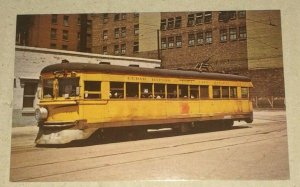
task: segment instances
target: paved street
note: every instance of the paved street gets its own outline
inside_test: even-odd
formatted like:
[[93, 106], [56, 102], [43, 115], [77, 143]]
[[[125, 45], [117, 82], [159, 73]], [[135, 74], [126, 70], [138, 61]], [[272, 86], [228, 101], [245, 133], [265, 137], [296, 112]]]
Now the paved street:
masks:
[[11, 181], [87, 181], [120, 180], [175, 180], [185, 179], [190, 180], [213, 179], [247, 180], [253, 179], [272, 180], [289, 178], [287, 135], [285, 111], [256, 111], [254, 115], [254, 122], [251, 126], [243, 122], [235, 123], [232, 130], [203, 130], [199, 132], [179, 136], [167, 129], [159, 131], [150, 131], [144, 139], [136, 140], [124, 139], [117, 141], [108, 141], [84, 145], [80, 144], [69, 147], [35, 147], [34, 140], [38, 127], [23, 127], [13, 128], [12, 141], [11, 170]]

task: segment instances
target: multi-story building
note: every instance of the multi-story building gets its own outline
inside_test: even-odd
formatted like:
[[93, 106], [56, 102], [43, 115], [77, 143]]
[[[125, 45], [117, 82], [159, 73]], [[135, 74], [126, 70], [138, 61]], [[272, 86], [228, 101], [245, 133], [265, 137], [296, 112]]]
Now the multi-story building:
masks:
[[[152, 58], [161, 58], [163, 68], [194, 68], [198, 63], [207, 62], [210, 66], [210, 70], [222, 72], [243, 74], [248, 76], [253, 79], [255, 87], [253, 91], [254, 96], [274, 98], [275, 97], [284, 97], [283, 64], [282, 57], [280, 11], [272, 10], [268, 11], [215, 11], [193, 12], [139, 13], [139, 15], [134, 13], [120, 14], [96, 14], [93, 18], [93, 32], [92, 53], [133, 56]], [[274, 103], [270, 99], [267, 103]]]
[[161, 45], [163, 66], [169, 68], [174, 68], [181, 67], [192, 68], [198, 63], [207, 61], [216, 70], [222, 70], [224, 71], [233, 67], [236, 70], [247, 69], [247, 56], [246, 23], [246, 15], [245, 11], [236, 11], [218, 12], [207, 11], [203, 12], [191, 12], [169, 13], [161, 13]]
[[208, 11], [206, 12], [187, 12], [165, 13], [138, 13], [96, 14], [92, 17], [93, 23], [93, 32], [92, 53], [134, 56], [162, 59], [162, 64], [164, 68], [193, 67], [199, 62], [207, 61], [212, 62], [215, 68], [221, 70], [228, 68], [228, 63], [236, 69], [247, 69], [247, 64], [246, 15], [246, 11], [214, 12]]
[[93, 25], [92, 38], [92, 52], [94, 53], [114, 55], [142, 57], [152, 58], [157, 59], [157, 32], [160, 26], [160, 13], [107, 13], [103, 14], [96, 14], [92, 15]]
[[161, 67], [174, 69], [179, 68], [194, 68], [198, 63], [207, 62], [211, 71], [245, 74], [254, 80], [255, 87], [253, 92], [255, 96], [267, 96], [284, 97], [283, 64], [282, 54], [280, 12], [275, 10], [268, 11], [222, 11], [143, 13], [106, 13], [86, 15], [48, 15], [18, 16], [17, 31], [17, 44], [38, 47], [62, 49], [74, 51], [81, 51], [107, 55], [138, 57], [157, 59], [161, 59]]
[[16, 44], [25, 46], [45, 48], [58, 49], [73, 51], [91, 52], [91, 31], [92, 23], [88, 15], [62, 14], [53, 14], [51, 15], [19, 15], [17, 19]]

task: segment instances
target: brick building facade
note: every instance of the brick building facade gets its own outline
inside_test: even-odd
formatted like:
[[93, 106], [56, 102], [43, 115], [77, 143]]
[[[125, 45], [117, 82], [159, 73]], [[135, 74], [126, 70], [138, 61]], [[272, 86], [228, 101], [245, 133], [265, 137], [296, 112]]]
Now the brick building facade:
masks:
[[[17, 19], [16, 44], [25, 46], [45, 48], [58, 49], [73, 51], [80, 51], [80, 44], [82, 28], [82, 15], [72, 14], [52, 14], [50, 15], [18, 15]], [[90, 19], [85, 19], [87, 20], [83, 22], [85, 26], [83, 35], [86, 37], [85, 42], [85, 47], [87, 52], [91, 52], [91, 31], [92, 23]]]
[[[283, 66], [281, 32], [280, 10], [262, 10], [260, 11], [215, 11], [191, 12], [123, 13], [106, 13], [86, 15], [86, 38], [82, 33], [82, 15], [35, 15], [29, 28], [27, 45], [32, 46], [79, 51], [78, 45], [81, 39], [86, 39], [87, 52], [110, 55], [161, 59], [162, 68], [181, 69], [196, 67], [197, 63], [208, 62], [212, 71], [231, 73], [236, 73], [249, 76], [253, 81], [254, 85], [253, 94], [258, 97], [284, 97], [284, 91]], [[17, 23], [17, 43], [23, 43], [22, 36], [23, 31], [19, 29]], [[69, 26], [64, 25], [67, 17]], [[66, 30], [68, 37], [65, 41]], [[57, 36], [51, 39], [53, 35]]]

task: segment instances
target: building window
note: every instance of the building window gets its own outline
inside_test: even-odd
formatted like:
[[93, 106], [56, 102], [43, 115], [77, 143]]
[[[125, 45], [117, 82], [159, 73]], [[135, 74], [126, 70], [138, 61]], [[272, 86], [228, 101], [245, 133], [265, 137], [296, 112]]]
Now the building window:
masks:
[[212, 31], [206, 31], [205, 35], [206, 41], [204, 41], [208, 44], [211, 44], [212, 42]]
[[134, 35], [138, 35], [139, 33], [139, 24], [135, 25], [134, 26]]
[[53, 24], [57, 24], [57, 15], [55, 14], [53, 14], [51, 20], [52, 25]]
[[77, 18], [77, 25], [81, 25], [81, 17], [79, 15]]
[[51, 43], [50, 46], [51, 49], [56, 49], [56, 44], [55, 43]]
[[63, 30], [63, 40], [68, 40], [68, 31], [67, 30]]
[[68, 46], [66, 45], [62, 45], [62, 49], [65, 50], [69, 49], [68, 48]]
[[196, 16], [196, 25], [204, 23], [203, 22], [203, 13], [201, 12], [202, 13], [197, 13]]
[[205, 14], [204, 17], [204, 22], [207, 23], [211, 23], [212, 19], [212, 12], [210, 11], [208, 12], [203, 13]]
[[91, 43], [92, 41], [91, 34], [87, 34], [86, 36], [87, 38], [87, 43]]
[[126, 27], [122, 27], [121, 30], [121, 37], [126, 37]]
[[107, 23], [108, 21], [108, 14], [106, 13], [104, 14], [103, 15], [103, 23]]
[[173, 29], [174, 27], [174, 18], [169, 18], [168, 21], [168, 29]]
[[229, 19], [233, 19], [231, 20], [236, 19], [236, 11], [229, 11], [228, 14]]
[[164, 20], [161, 20], [161, 30], [166, 30], [166, 19], [162, 19]]
[[245, 18], [246, 16], [246, 11], [238, 11], [238, 18]]
[[87, 27], [91, 27], [92, 25], [92, 20], [87, 20]]
[[80, 40], [81, 34], [80, 36], [80, 32], [78, 32], [77, 35], [77, 40]]
[[220, 42], [226, 42], [227, 40], [227, 29], [224, 29], [220, 30]]
[[63, 25], [65, 26], [69, 26], [69, 16], [64, 16], [63, 19]]
[[114, 54], [117, 55], [119, 54], [119, 45], [114, 45]]
[[194, 24], [194, 17], [195, 15], [194, 14], [190, 14], [189, 16], [188, 14], [188, 19], [187, 26], [193, 26]]
[[239, 27], [239, 38], [242, 39], [246, 39], [247, 35], [246, 31], [246, 27]]
[[57, 34], [57, 30], [55, 29], [51, 29], [51, 39], [56, 39], [57, 35], [56, 32]]
[[138, 52], [139, 50], [139, 43], [138, 42], [134, 42], [133, 48], [133, 52]]
[[121, 54], [124, 55], [126, 54], [126, 44], [121, 44]]
[[193, 33], [189, 34], [188, 35], [188, 45], [190, 46], [194, 46], [195, 44], [195, 34]]
[[175, 19], [175, 28], [180, 28], [181, 26], [182, 21], [181, 16], [177, 17]]
[[167, 47], [166, 38], [161, 38], [161, 47], [162, 49], [166, 49]]
[[37, 90], [37, 87], [38, 83], [36, 82], [27, 82], [27, 81], [23, 83], [24, 85], [23, 103], [23, 108], [33, 108], [34, 106], [35, 95]]
[[176, 36], [176, 47], [182, 47], [182, 36]]
[[202, 45], [204, 42], [204, 38], [202, 30], [201, 32], [198, 32], [197, 35], [197, 45]]
[[115, 28], [114, 35], [114, 36], [116, 39], [119, 38], [119, 28]]
[[174, 46], [174, 37], [169, 37], [168, 40], [168, 48], [173, 48]]
[[134, 13], [134, 17], [139, 17], [139, 13]]
[[124, 20], [126, 19], [126, 13], [122, 13], [121, 15], [121, 19]]
[[225, 11], [220, 11], [219, 14], [218, 18], [219, 22], [222, 22], [226, 20], [227, 16], [227, 12]]
[[103, 52], [101, 52], [105, 55], [109, 54], [107, 52], [107, 46], [103, 46]]
[[236, 19], [236, 11], [222, 11], [220, 12], [219, 13], [219, 18], [218, 18], [220, 22], [225, 21], [223, 22], [227, 22], [231, 19], [234, 20], [232, 19]]
[[230, 40], [236, 40], [237, 38], [237, 33], [236, 28], [230, 28], [229, 31]]
[[114, 21], [116, 21], [120, 20], [120, 14], [115, 14], [114, 17]]
[[107, 40], [108, 38], [108, 30], [104, 30], [103, 33], [103, 40]]

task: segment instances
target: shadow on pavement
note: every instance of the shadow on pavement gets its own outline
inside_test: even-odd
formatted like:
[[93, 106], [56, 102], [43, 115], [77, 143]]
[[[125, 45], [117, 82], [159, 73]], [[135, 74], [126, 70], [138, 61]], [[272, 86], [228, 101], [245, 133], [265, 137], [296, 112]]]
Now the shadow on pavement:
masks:
[[60, 148], [77, 147], [90, 146], [102, 144], [107, 144], [124, 142], [142, 140], [161, 138], [167, 137], [171, 137], [188, 135], [202, 133], [208, 133], [220, 131], [236, 130], [241, 129], [248, 128], [252, 127], [245, 125], [234, 126], [229, 129], [227, 129], [217, 126], [211, 126], [213, 125], [207, 126], [202, 125], [193, 128], [193, 129], [186, 133], [180, 133], [175, 131], [170, 128], [156, 129], [148, 129], [146, 133], [135, 132], [129, 129], [121, 128], [116, 128], [107, 132], [96, 132], [89, 138], [85, 140], [76, 140], [66, 144], [44, 145], [36, 145], [36, 147], [51, 148]]

